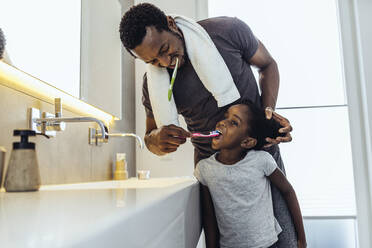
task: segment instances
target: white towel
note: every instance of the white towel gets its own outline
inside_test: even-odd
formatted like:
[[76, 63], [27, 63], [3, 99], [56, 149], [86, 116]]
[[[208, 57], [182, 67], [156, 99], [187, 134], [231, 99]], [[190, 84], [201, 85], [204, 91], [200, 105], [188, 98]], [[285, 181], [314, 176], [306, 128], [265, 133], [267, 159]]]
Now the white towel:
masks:
[[[217, 102], [219, 107], [225, 106], [239, 99], [240, 94], [235, 85], [230, 72], [223, 59], [206, 31], [196, 22], [188, 18], [177, 15], [172, 15], [177, 25], [182, 31], [185, 40], [186, 50], [191, 63], [201, 81], [207, 90], [213, 95]], [[166, 68], [161, 68], [148, 64], [147, 69], [147, 78], [149, 95], [155, 120], [157, 127], [172, 124], [179, 126], [178, 115], [173, 96], [168, 102], [168, 91], [170, 82], [170, 78]], [[176, 78], [175, 84], [178, 82]]]

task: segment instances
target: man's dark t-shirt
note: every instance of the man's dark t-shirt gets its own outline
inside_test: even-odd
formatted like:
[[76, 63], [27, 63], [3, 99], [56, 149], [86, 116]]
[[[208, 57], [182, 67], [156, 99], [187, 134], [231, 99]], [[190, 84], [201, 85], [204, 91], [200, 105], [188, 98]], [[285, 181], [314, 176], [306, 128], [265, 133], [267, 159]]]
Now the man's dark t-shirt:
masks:
[[[261, 107], [261, 102], [257, 84], [250, 66], [249, 61], [256, 51], [258, 47], [258, 42], [248, 26], [243, 22], [237, 18], [225, 17], [218, 17], [204, 20], [198, 22], [208, 33], [225, 62], [239, 91], [242, 98], [250, 100]], [[222, 108], [218, 108], [217, 103], [212, 95], [204, 86], [198, 77], [189, 60], [190, 59], [186, 59], [185, 64], [179, 68], [173, 89], [173, 94], [178, 112], [184, 117], [188, 130], [192, 132], [210, 131], [214, 130], [217, 122], [223, 119], [224, 114], [231, 104]], [[195, 149], [195, 164], [200, 160], [208, 157], [214, 153], [211, 147], [211, 139], [191, 139]], [[143, 104], [145, 107], [147, 116], [154, 118], [149, 98], [147, 86], [147, 79], [145, 74], [143, 85]], [[213, 60], [210, 65], [213, 66]]]

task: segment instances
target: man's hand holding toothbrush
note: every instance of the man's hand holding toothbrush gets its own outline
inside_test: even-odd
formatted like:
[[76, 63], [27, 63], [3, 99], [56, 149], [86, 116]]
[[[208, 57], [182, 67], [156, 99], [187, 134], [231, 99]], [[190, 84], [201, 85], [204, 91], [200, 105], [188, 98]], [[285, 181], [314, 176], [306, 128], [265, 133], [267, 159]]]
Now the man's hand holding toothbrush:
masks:
[[[158, 155], [164, 155], [173, 152], [177, 150], [179, 146], [185, 143], [187, 138], [191, 137], [191, 133], [178, 126], [172, 124], [170, 125], [163, 126], [159, 128], [147, 128], [147, 130], [153, 130], [145, 135], [145, 143], [149, 150]], [[154, 123], [148, 122], [147, 125], [153, 125]]]

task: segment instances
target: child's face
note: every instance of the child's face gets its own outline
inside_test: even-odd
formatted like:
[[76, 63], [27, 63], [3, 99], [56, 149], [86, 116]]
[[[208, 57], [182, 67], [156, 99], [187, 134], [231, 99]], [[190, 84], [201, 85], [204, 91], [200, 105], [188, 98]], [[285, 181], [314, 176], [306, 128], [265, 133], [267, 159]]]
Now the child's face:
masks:
[[241, 149], [241, 142], [248, 137], [248, 128], [249, 118], [248, 113], [250, 112], [248, 106], [243, 104], [238, 104], [230, 107], [225, 114], [225, 119], [217, 123], [216, 130], [220, 131], [221, 135], [217, 137], [212, 140], [212, 148], [216, 150], [227, 149], [232, 149], [237, 148]]

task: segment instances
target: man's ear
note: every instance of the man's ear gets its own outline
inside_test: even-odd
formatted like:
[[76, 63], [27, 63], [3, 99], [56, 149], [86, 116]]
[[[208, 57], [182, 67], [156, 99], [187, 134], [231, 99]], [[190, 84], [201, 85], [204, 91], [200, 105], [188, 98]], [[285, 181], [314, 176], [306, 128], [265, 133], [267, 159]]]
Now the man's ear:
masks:
[[168, 26], [169, 27], [171, 31], [179, 33], [178, 32], [178, 28], [174, 20], [171, 16], [167, 16], [167, 20]]
[[257, 139], [250, 137], [248, 137], [241, 142], [241, 147], [245, 149], [250, 149], [256, 146], [257, 142]]

